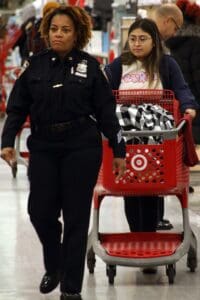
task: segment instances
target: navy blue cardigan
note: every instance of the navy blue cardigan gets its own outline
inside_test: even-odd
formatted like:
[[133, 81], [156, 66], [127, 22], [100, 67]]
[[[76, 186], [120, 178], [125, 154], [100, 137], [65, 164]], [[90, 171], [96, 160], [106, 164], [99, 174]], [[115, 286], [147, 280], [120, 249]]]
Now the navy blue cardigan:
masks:
[[[187, 84], [184, 79], [183, 75], [180, 68], [174, 59], [169, 55], [163, 55], [163, 59], [162, 57], [159, 70], [160, 74], [160, 78], [164, 89], [172, 90], [174, 92], [175, 96], [180, 102], [180, 107], [182, 113], [188, 108], [199, 109], [200, 107], [196, 101]], [[110, 83], [112, 89], [117, 90], [119, 87], [121, 81], [122, 71], [122, 67], [121, 56], [119, 56], [111, 63], [105, 66], [105, 72]]]

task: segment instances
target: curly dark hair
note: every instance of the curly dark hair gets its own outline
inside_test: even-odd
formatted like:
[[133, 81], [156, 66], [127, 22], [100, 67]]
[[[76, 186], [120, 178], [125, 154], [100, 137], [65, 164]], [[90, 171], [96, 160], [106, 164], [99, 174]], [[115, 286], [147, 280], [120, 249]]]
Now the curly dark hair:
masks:
[[82, 8], [77, 6], [70, 6], [61, 5], [60, 7], [53, 10], [51, 12], [44, 16], [40, 28], [41, 35], [45, 40], [48, 45], [49, 34], [49, 30], [51, 25], [52, 18], [57, 15], [65, 15], [69, 17], [72, 21], [74, 25], [77, 36], [76, 42], [74, 46], [75, 48], [80, 50], [84, 48], [88, 43], [91, 37], [91, 32], [92, 26], [91, 19], [87, 12]]

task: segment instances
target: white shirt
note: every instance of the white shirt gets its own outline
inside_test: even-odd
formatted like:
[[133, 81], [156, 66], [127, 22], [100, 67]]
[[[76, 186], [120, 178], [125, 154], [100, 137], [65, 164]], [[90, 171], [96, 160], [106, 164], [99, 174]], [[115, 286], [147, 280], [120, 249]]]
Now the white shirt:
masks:
[[151, 85], [152, 86], [149, 86], [149, 82], [148, 75], [145, 70], [142, 66], [142, 64], [140, 61], [136, 61], [136, 62], [130, 65], [122, 65], [122, 72], [121, 83], [119, 87], [120, 90], [137, 89], [150, 89], [148, 88], [155, 89], [162, 89], [163, 87], [161, 82], [156, 73], [154, 76], [154, 79]]

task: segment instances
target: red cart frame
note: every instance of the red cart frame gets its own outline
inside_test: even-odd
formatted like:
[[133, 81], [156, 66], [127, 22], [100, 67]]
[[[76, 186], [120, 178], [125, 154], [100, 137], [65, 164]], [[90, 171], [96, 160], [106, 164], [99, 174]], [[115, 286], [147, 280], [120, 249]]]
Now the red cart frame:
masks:
[[[188, 212], [189, 167], [184, 164], [184, 157], [185, 153], [183, 133], [184, 121], [177, 125], [181, 116], [179, 110], [179, 103], [175, 98], [173, 92], [168, 90], [120, 90], [113, 93], [118, 104], [137, 104], [145, 103], [158, 104], [172, 113], [177, 126], [172, 130], [124, 132], [123, 135], [140, 136], [161, 136], [163, 141], [161, 144], [149, 145], [140, 144], [136, 145], [127, 145], [126, 161], [127, 163], [127, 172], [120, 181], [116, 184], [114, 175], [112, 172], [112, 163], [113, 155], [106, 139], [103, 143], [103, 160], [97, 184], [94, 191], [93, 227], [89, 236], [87, 262], [90, 274], [94, 272], [95, 260], [95, 254], [102, 258], [106, 265], [106, 273], [109, 279], [109, 283], [113, 285], [116, 272], [116, 265], [140, 267], [149, 267], [161, 265], [165, 265], [169, 283], [173, 283], [176, 272], [175, 269], [175, 264], [183, 255], [188, 254], [187, 265], [193, 273], [197, 266], [197, 243], [196, 238], [190, 227]], [[125, 233], [99, 233], [99, 212], [101, 203], [105, 196], [125, 196], [128, 195], [173, 195], [177, 196], [181, 204], [183, 220], [183, 232], [177, 232], [168, 233], [164, 232], [138, 233], [131, 232]]]

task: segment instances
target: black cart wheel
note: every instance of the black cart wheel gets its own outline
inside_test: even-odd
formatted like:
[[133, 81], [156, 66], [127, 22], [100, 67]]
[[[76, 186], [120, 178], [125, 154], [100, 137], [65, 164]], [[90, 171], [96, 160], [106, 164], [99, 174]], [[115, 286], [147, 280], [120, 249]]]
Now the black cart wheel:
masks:
[[108, 276], [109, 284], [113, 285], [114, 283], [114, 278], [116, 275], [116, 266], [114, 265], [106, 265], [106, 275]]
[[174, 279], [176, 274], [176, 269], [175, 264], [170, 264], [166, 266], [166, 275], [168, 276], [168, 280], [169, 284], [173, 284], [174, 283]]
[[197, 265], [197, 259], [195, 258], [189, 258], [187, 262], [187, 266], [188, 266], [191, 272], [195, 272]]
[[95, 254], [92, 247], [91, 247], [88, 252], [87, 255], [87, 263], [88, 269], [90, 274], [93, 274], [94, 272], [95, 265], [96, 263]]
[[191, 247], [190, 247], [188, 252], [187, 261], [187, 266], [190, 270], [191, 272], [195, 272], [195, 270], [197, 266], [197, 256], [196, 249], [195, 249]]

